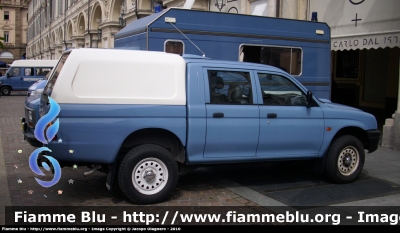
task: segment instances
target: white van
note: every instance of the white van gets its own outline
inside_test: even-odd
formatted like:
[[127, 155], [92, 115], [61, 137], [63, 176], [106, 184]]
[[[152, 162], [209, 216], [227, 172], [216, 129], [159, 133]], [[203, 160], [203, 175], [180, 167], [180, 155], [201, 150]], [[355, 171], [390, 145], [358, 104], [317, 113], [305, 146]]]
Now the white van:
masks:
[[12, 63], [5, 76], [0, 77], [0, 93], [5, 96], [10, 95], [12, 91], [27, 91], [30, 86], [39, 80], [43, 79], [50, 70], [57, 65], [58, 60], [17, 60]]

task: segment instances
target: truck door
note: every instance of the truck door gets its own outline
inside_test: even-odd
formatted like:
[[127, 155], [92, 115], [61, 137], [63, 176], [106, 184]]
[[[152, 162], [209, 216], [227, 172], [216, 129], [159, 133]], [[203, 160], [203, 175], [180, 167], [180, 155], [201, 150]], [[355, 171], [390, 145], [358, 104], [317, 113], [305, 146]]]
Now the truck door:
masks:
[[259, 127], [259, 111], [258, 106], [253, 103], [252, 87], [253, 83], [249, 71], [222, 69], [214, 70], [206, 69], [203, 73], [206, 75], [205, 79], [208, 87], [205, 91], [206, 99], [206, 142], [204, 152], [204, 157], [224, 157], [228, 159], [244, 157], [252, 157], [256, 155], [256, 148], [258, 143]]
[[256, 75], [260, 84], [262, 97], [260, 105], [260, 135], [257, 153], [257, 157], [279, 158], [302, 157], [317, 157], [323, 140], [324, 126], [323, 113], [319, 106], [306, 107], [306, 94], [296, 84], [283, 74], [261, 72], [257, 72]]
[[28, 90], [29, 87], [41, 78], [38, 76], [36, 76], [35, 68], [31, 67], [25, 67], [24, 70], [23, 82], [23, 86], [24, 90]]
[[7, 84], [9, 84], [12, 88], [12, 90], [17, 90], [15, 91], [22, 90], [23, 90], [23, 75], [22, 77], [23, 68], [21, 67], [11, 67], [9, 70], [7, 78]]

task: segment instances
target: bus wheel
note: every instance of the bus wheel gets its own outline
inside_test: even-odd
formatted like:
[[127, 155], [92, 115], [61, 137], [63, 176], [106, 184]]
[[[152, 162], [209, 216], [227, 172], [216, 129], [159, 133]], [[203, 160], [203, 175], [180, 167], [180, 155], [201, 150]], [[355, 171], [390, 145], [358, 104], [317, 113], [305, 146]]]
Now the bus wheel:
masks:
[[1, 95], [5, 96], [9, 96], [11, 92], [11, 91], [10, 87], [2, 87], [0, 91], [1, 93]]

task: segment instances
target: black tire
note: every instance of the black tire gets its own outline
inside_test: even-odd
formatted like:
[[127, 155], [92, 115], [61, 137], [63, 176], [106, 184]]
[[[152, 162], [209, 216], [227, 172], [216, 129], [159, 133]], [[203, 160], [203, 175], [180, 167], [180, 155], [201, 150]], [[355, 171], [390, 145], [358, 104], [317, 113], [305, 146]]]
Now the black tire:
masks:
[[118, 180], [119, 186], [123, 194], [133, 202], [141, 205], [159, 203], [164, 201], [169, 198], [176, 187], [178, 179], [178, 165], [169, 151], [160, 146], [152, 144], [147, 144], [138, 146], [129, 151], [123, 159], [120, 164], [118, 175]]
[[328, 151], [325, 163], [325, 173], [328, 179], [336, 183], [350, 183], [356, 180], [360, 174], [363, 168], [365, 159], [365, 153], [364, 148], [360, 140], [353, 136], [347, 135], [338, 138], [332, 143]]
[[11, 88], [6, 86], [4, 87], [2, 87], [0, 91], [1, 93], [1, 95], [5, 96], [9, 96], [11, 93]]

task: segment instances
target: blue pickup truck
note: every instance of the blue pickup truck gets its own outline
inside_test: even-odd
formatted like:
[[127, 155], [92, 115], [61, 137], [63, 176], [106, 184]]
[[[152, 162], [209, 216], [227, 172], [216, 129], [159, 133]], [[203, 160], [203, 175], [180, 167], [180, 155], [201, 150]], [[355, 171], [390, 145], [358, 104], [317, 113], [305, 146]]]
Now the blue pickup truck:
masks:
[[179, 175], [190, 168], [207, 164], [236, 163], [287, 160], [313, 160], [323, 173], [334, 183], [350, 183], [357, 179], [363, 168], [366, 152], [371, 153], [377, 149], [380, 136], [375, 117], [361, 110], [317, 98], [296, 79], [284, 71], [275, 67], [261, 64], [218, 60], [196, 55], [179, 55], [163, 52], [124, 50], [110, 50], [83, 48], [65, 52], [46, 85], [41, 98], [41, 117], [48, 116], [52, 101], [56, 101], [61, 111], [48, 124], [54, 124], [56, 120], [59, 128], [46, 145], [51, 151], [43, 152], [59, 161], [61, 166], [86, 165], [93, 168], [87, 175], [98, 169], [107, 172], [107, 189], [117, 185], [128, 199], [138, 204], [148, 204], [161, 202], [169, 198], [177, 184]]
[[40, 147], [44, 144], [37, 140], [34, 134], [35, 126], [40, 117], [39, 112], [40, 100], [41, 94], [53, 70], [49, 71], [44, 78], [37, 81], [29, 87], [27, 93], [27, 97], [25, 100], [24, 113], [24, 117], [21, 118], [22, 131], [24, 138], [31, 146], [36, 147]]

